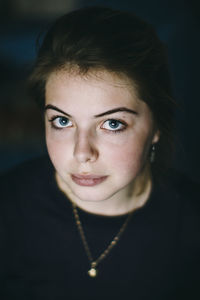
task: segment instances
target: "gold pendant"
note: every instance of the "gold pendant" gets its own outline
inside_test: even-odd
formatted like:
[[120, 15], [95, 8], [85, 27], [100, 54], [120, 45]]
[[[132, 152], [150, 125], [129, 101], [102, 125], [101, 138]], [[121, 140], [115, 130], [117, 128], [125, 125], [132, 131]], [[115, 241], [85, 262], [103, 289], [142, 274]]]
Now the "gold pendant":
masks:
[[93, 266], [88, 272], [89, 276], [92, 277], [96, 277], [97, 275], [97, 271]]

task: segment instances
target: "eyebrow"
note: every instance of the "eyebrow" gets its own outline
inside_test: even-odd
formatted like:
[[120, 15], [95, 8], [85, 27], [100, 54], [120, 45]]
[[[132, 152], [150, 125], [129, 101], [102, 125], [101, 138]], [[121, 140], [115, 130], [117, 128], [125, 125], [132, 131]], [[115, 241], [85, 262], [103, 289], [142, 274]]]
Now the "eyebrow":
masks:
[[94, 116], [96, 118], [111, 114], [118, 112], [126, 112], [136, 115], [138, 114], [136, 111], [129, 109], [125, 107], [118, 107], [120, 108], [116, 108], [102, 113]]
[[[119, 112], [127, 112], [135, 115], [139, 114], [137, 112], [128, 108], [124, 107], [121, 107], [117, 108], [110, 110], [107, 111], [94, 116], [96, 118], [111, 114]], [[69, 117], [73, 117], [71, 115], [67, 113], [55, 106], [50, 104], [49, 104], [45, 106], [45, 112], [48, 109], [52, 109], [61, 113]]]
[[45, 106], [44, 111], [49, 110], [47, 109], [51, 109], [59, 112], [69, 117], [73, 117], [71, 115], [67, 113], [55, 106], [50, 104], [49, 104]]

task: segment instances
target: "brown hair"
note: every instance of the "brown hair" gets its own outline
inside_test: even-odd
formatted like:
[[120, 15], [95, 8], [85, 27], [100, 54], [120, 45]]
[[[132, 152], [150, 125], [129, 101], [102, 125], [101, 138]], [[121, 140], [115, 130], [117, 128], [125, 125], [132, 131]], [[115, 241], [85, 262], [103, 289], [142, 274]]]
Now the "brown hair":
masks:
[[167, 61], [166, 48], [156, 35], [155, 31], [151, 25], [138, 18], [134, 14], [102, 7], [87, 7], [71, 12], [58, 19], [53, 25], [47, 33], [39, 49], [38, 56], [29, 81], [31, 94], [42, 109], [44, 107], [45, 99], [45, 86], [49, 75], [53, 72], [67, 67], [70, 68], [76, 67], [80, 74], [85, 74], [91, 70], [102, 69], [112, 72], [124, 74], [130, 78], [137, 87], [138, 96], [142, 101], [146, 102], [152, 112], [155, 123], [161, 134], [160, 140], [156, 148], [156, 160], [153, 168], [159, 170], [164, 170], [169, 163], [169, 159], [172, 153], [173, 143], [173, 117], [174, 103], [171, 96], [170, 81]]

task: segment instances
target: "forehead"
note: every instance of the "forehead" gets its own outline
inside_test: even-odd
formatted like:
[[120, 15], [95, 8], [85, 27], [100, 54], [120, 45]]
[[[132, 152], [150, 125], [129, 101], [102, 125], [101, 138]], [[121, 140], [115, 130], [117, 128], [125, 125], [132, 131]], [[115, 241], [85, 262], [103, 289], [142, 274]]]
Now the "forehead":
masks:
[[63, 109], [65, 108], [69, 109], [76, 106], [80, 109], [88, 106], [94, 109], [96, 108], [97, 112], [104, 107], [108, 109], [114, 106], [126, 106], [130, 108], [145, 105], [144, 101], [139, 100], [136, 88], [133, 82], [124, 75], [119, 75], [111, 73], [107, 71], [95, 71], [82, 75], [75, 72], [70, 72], [66, 70], [59, 70], [59, 71], [52, 73], [49, 77], [46, 84], [45, 99], [46, 97], [46, 104], [51, 104], [60, 105]]

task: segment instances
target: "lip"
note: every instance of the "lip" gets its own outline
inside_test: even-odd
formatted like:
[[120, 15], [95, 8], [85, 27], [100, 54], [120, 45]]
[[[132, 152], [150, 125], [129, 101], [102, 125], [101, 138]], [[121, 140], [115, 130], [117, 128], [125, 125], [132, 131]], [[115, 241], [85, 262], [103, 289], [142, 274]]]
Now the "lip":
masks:
[[106, 180], [106, 178], [109, 176], [100, 176], [91, 174], [87, 175], [73, 174], [72, 173], [71, 177], [73, 181], [77, 184], [81, 186], [94, 186], [99, 184]]

